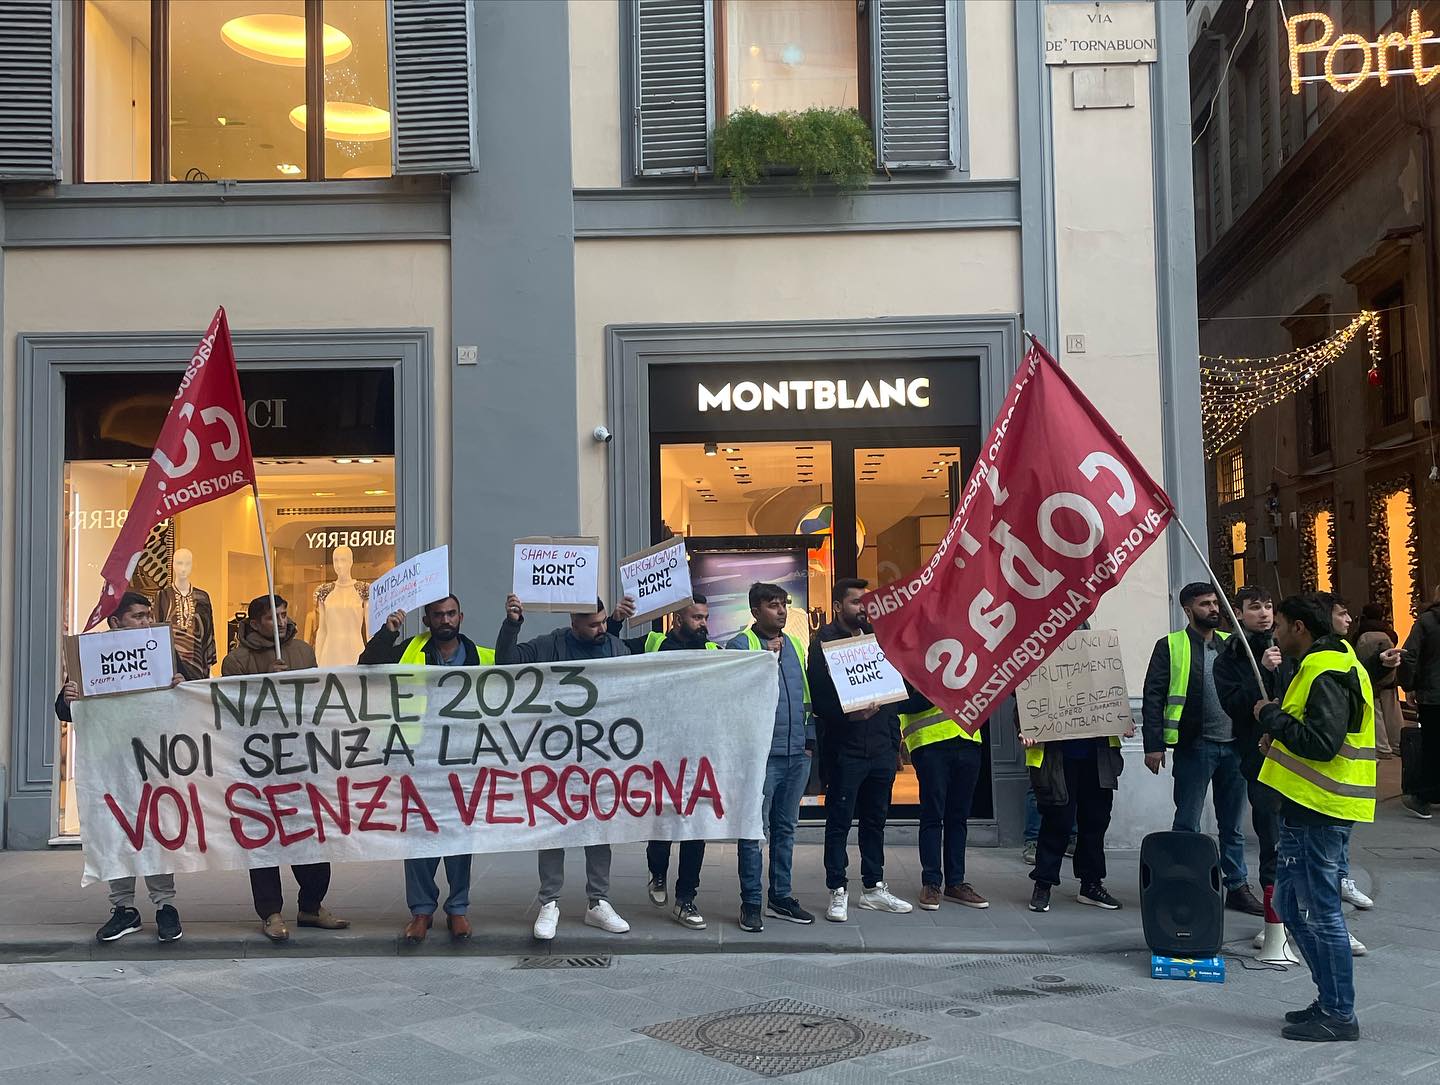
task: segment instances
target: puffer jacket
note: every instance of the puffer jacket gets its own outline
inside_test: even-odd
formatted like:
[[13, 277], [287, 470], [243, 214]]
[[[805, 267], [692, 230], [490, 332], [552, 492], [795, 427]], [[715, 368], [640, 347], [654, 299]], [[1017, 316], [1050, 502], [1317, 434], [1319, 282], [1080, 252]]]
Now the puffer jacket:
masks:
[[[276, 658], [274, 638], [262, 635], [250, 620], [241, 623], [238, 638], [238, 646], [225, 657], [221, 670], [223, 676], [253, 675], [270, 673]], [[287, 620], [286, 627], [281, 633], [281, 658], [287, 671], [317, 668], [317, 660], [312, 646], [296, 637], [296, 623]]]

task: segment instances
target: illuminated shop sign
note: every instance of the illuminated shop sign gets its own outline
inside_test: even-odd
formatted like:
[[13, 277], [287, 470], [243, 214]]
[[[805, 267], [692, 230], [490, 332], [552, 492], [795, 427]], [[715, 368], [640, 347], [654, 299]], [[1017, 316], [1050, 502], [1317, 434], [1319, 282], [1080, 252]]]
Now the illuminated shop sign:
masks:
[[[1440, 45], [1440, 38], [1423, 28], [1418, 10], [1412, 10], [1409, 17], [1409, 34], [1394, 30], [1370, 40], [1358, 33], [1336, 33], [1335, 23], [1327, 14], [1316, 12], [1297, 13], [1286, 20], [1289, 56], [1291, 94], [1301, 94], [1302, 84], [1323, 81], [1340, 93], [1347, 93], [1368, 79], [1377, 79], [1383, 87], [1394, 76], [1411, 76], [1423, 87], [1440, 73], [1440, 64], [1425, 64], [1425, 46]], [[1323, 55], [1323, 74], [1301, 75], [1302, 57], [1308, 54]], [[1358, 51], [1358, 68], [1349, 63], [1346, 70], [1336, 70], [1342, 58], [1351, 60]], [[1440, 49], [1431, 53], [1440, 61]], [[1319, 26], [1313, 35], [1309, 24]]]
[[910, 378], [899, 377], [879, 381], [815, 380], [744, 381], [720, 385], [712, 390], [703, 383], [697, 383], [698, 411], [707, 411], [840, 410], [884, 409], [897, 406], [929, 408], [929, 379], [925, 377]]

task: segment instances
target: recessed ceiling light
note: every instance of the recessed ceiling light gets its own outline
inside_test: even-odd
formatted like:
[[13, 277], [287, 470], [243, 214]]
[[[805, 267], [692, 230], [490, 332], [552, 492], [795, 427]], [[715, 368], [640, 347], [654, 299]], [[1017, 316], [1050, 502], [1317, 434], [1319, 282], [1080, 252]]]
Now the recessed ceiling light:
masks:
[[304, 172], [298, 164], [292, 163], [277, 163], [276, 168], [279, 173], [286, 176], [296, 176]]
[[737, 456], [727, 456], [727, 462], [741, 462], [743, 459], [743, 457]]
[[720, 450], [726, 453], [736, 453], [742, 450], [738, 447], [724, 447]]
[[714, 442], [704, 443], [703, 450], [703, 454], [708, 457], [712, 457], [717, 455], [717, 447]]
[[376, 459], [373, 457], [361, 457], [356, 460], [356, 463], [368, 465], [376, 463]]
[[[220, 29], [221, 40], [234, 51], [248, 58], [282, 66], [304, 67], [306, 59], [307, 33], [306, 20], [301, 16], [277, 14], [255, 14], [228, 20]], [[322, 34], [324, 56], [327, 64], [337, 62], [349, 55], [353, 47], [351, 39], [335, 26], [324, 24]]]
[[128, 469], [131, 465], [126, 462], [112, 462], [108, 466], [118, 469]]
[[332, 497], [336, 496], [335, 492], [327, 491], [314, 491], [311, 496], [318, 497]]
[[368, 489], [363, 492], [368, 496], [383, 496], [388, 492], [384, 489]]
[[335, 458], [333, 462], [337, 464], [349, 464], [354, 461], [350, 458]]
[[[389, 138], [391, 129], [391, 117], [389, 111], [364, 103], [326, 100], [325, 105], [325, 137], [336, 141], [374, 142]], [[301, 103], [289, 112], [290, 123], [302, 131], [306, 131], [307, 119], [307, 106]]]
[[738, 481], [736, 485], [747, 486], [753, 484], [749, 481]]

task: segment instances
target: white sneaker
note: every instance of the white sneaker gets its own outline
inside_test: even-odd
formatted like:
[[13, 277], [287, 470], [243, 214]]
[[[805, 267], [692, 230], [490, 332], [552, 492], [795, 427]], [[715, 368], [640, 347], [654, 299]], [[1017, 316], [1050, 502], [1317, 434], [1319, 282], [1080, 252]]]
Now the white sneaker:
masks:
[[880, 881], [872, 888], [864, 889], [859, 905], [862, 908], [900, 914], [908, 913], [913, 910], [913, 904], [899, 898], [889, 891], [886, 883]]
[[548, 941], [553, 939], [556, 933], [560, 912], [558, 902], [552, 901], [541, 905], [534, 925], [533, 932], [534, 938], [541, 941]]
[[1263, 948], [1265, 935], [1263, 927], [1260, 932], [1256, 934], [1252, 942], [1253, 946], [1256, 950]]
[[1350, 946], [1353, 957], [1365, 956], [1368, 952], [1367, 947], [1351, 933], [1349, 937]]
[[831, 899], [825, 917], [828, 921], [837, 922], [846, 922], [848, 918], [848, 894], [846, 888], [839, 888], [831, 891]]
[[610, 933], [622, 934], [630, 931], [630, 926], [613, 908], [607, 900], [601, 899], [594, 906], [589, 908], [585, 914], [584, 921], [587, 925], [601, 929]]
[[1341, 887], [1340, 894], [1343, 901], [1352, 905], [1361, 910], [1368, 910], [1374, 906], [1374, 901], [1368, 896], [1358, 889], [1353, 879], [1347, 878], [1341, 880]]

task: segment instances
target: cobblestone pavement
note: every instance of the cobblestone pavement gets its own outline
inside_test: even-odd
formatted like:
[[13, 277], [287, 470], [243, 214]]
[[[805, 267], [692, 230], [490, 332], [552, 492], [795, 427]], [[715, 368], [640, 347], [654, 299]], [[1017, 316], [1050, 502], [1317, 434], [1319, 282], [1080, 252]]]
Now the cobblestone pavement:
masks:
[[[817, 1051], [829, 1063], [778, 1079], [795, 1085], [899, 1083], [1146, 1082], [1216, 1083], [1429, 1082], [1440, 1080], [1440, 948], [1383, 946], [1357, 964], [1362, 1042], [1342, 1045], [1294, 1045], [1278, 1038], [1280, 1014], [1310, 1001], [1312, 989], [1305, 971], [1245, 971], [1232, 959], [1225, 985], [1150, 980], [1146, 955], [672, 955], [619, 955], [604, 969], [517, 969], [517, 958], [384, 958], [66, 962], [0, 966], [0, 1084], [74, 1081], [247, 1083], [412, 1082], [584, 1085], [595, 1083], [718, 1085], [765, 1079], [746, 1067], [775, 1069], [766, 1050]], [[846, 1059], [847, 1045], [873, 1025], [893, 1030], [884, 1049]], [[770, 1003], [773, 1031], [725, 1012]], [[688, 1050], [641, 1032], [697, 1036], [714, 1054]], [[721, 1019], [699, 1029], [652, 1027], [702, 1013]]]

